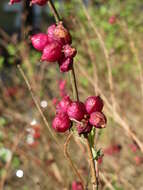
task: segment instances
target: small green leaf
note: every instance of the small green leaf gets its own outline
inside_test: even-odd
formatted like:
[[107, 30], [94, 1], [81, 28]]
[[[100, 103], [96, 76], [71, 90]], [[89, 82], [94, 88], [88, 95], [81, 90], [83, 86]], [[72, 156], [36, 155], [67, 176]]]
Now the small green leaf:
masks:
[[15, 155], [12, 161], [12, 164], [13, 168], [17, 169], [20, 165], [20, 161], [18, 157], [16, 156]]
[[101, 157], [103, 155], [101, 149], [100, 149], [96, 151], [96, 149], [94, 148], [92, 148], [93, 159], [96, 160], [98, 160], [100, 156]]

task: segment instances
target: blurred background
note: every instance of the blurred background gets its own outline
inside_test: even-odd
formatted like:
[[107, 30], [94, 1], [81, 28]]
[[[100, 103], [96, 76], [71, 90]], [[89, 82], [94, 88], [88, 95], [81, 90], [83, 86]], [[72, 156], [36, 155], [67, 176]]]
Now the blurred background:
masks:
[[[104, 101], [105, 106], [104, 112], [107, 116], [108, 123], [106, 129], [97, 131], [96, 138], [96, 149], [101, 148], [104, 155], [98, 161], [100, 181], [100, 189], [107, 190], [143, 190], [143, 130], [142, 126], [143, 120], [143, 33], [143, 2], [139, 0], [59, 0], [55, 0], [54, 3], [65, 24], [69, 29], [73, 38], [73, 46], [76, 47], [78, 52], [74, 62], [80, 98], [83, 102], [88, 96], [100, 94]], [[24, 0], [20, 3], [9, 6], [7, 0], [1, 0], [0, 3], [0, 190], [67, 190], [71, 189], [71, 183], [77, 179], [56, 143], [43, 122], [24, 81], [16, 65], [20, 63], [31, 84], [34, 93], [50, 125], [55, 114], [55, 106], [64, 94], [69, 94], [72, 98], [72, 91], [69, 74], [60, 73], [57, 64], [40, 63], [40, 54], [32, 48], [29, 38], [31, 33], [40, 31], [46, 32], [48, 26], [55, 22], [54, 18], [48, 6], [40, 7], [35, 5], [29, 8], [28, 1]], [[86, 149], [83, 139], [75, 133], [68, 147], [69, 152], [72, 159], [88, 185], [88, 189], [91, 189], [90, 178]], [[60, 144], [63, 146], [68, 134], [56, 134]]]

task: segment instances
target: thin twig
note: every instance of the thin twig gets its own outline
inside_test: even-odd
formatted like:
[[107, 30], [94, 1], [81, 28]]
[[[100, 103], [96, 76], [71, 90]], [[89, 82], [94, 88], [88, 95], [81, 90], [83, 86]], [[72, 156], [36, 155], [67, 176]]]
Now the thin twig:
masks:
[[68, 150], [68, 145], [72, 136], [72, 133], [70, 133], [67, 138], [64, 145], [64, 154], [67, 159], [68, 159], [71, 166], [74, 170], [75, 174], [76, 175], [77, 175], [79, 179], [83, 186], [84, 188], [84, 181], [81, 176], [77, 169], [73, 163], [73, 162], [69, 154], [67, 148]]
[[114, 188], [112, 184], [110, 182], [102, 172], [100, 172], [100, 175], [102, 179], [107, 186], [110, 190], [114, 190]]
[[53, 4], [52, 0], [49, 0], [48, 3], [49, 6], [51, 10], [52, 11], [54, 16], [57, 23], [60, 22], [60, 17], [56, 9], [54, 4]]
[[92, 152], [89, 141], [87, 136], [85, 136], [86, 143], [88, 152], [90, 165], [91, 169], [91, 175], [92, 179], [90, 180], [92, 180], [92, 184], [93, 190], [98, 190], [98, 179], [96, 175], [96, 170], [94, 161]]
[[29, 81], [28, 80], [21, 66], [19, 65], [17, 65], [17, 67], [21, 74], [27, 86], [29, 91], [30, 91], [32, 98], [36, 106], [36, 107], [40, 114], [45, 124], [45, 125], [48, 129], [53, 138], [57, 144], [60, 148], [62, 151], [62, 146], [60, 145], [56, 136], [51, 129], [47, 120], [41, 109], [37, 99], [33, 92], [32, 88]]
[[73, 80], [74, 87], [75, 91], [74, 89], [76, 97], [77, 101], [79, 101], [79, 97], [77, 85], [75, 72], [74, 67], [72, 67], [72, 71], [70, 72], [72, 72]]

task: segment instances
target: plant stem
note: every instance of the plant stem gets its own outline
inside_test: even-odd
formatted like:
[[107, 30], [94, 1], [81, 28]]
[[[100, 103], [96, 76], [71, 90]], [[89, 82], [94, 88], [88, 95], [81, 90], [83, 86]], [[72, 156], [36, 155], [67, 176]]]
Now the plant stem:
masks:
[[91, 147], [88, 139], [87, 134], [85, 137], [88, 153], [89, 159], [91, 171], [92, 183], [93, 190], [98, 190], [98, 178], [96, 176], [96, 170], [94, 161]]
[[[88, 151], [89, 159], [90, 163], [91, 171], [92, 180], [93, 190], [98, 190], [98, 181], [96, 177], [96, 172], [95, 165], [92, 152], [90, 144], [87, 136], [85, 137]], [[73, 92], [75, 92], [76, 97], [77, 101], [79, 101], [79, 97], [77, 85], [75, 71], [74, 72], [74, 67], [72, 67], [71, 73], [73, 78], [72, 82]], [[57, 23], [60, 22], [60, 17], [52, 1], [53, 0], [49, 0], [48, 2], [49, 6], [53, 13]], [[70, 160], [70, 156], [69, 156], [66, 151], [65, 154], [68, 158], [72, 166], [73, 167], [74, 167], [71, 158]], [[65, 145], [69, 143], [68, 142], [71, 136], [69, 134], [69, 138], [67, 139], [67, 143], [64, 145], [67, 146]]]
[[60, 22], [60, 17], [56, 9], [54, 4], [53, 4], [52, 0], [49, 0], [48, 3], [49, 6], [51, 10], [52, 11], [54, 16], [57, 23]]
[[17, 65], [17, 67], [25, 82], [29, 91], [30, 91], [32, 99], [34, 102], [36, 106], [36, 107], [40, 114], [45, 124], [45, 125], [48, 129], [53, 138], [59, 147], [61, 151], [62, 150], [62, 146], [60, 145], [56, 136], [52, 131], [48, 122], [46, 118], [41, 109], [37, 99], [36, 96], [35, 96], [30, 83], [25, 74], [23, 70], [20, 65]]
[[75, 71], [73, 66], [72, 68], [72, 72], [73, 80], [75, 91], [77, 101], [79, 101], [79, 97], [77, 85]]
[[84, 186], [84, 181], [82, 177], [76, 167], [75, 167], [71, 158], [68, 151], [68, 145], [73, 134], [71, 132], [68, 136], [64, 145], [64, 153], [65, 157], [69, 160], [69, 162], [75, 173], [75, 175], [77, 175], [79, 179], [82, 184], [83, 188]]

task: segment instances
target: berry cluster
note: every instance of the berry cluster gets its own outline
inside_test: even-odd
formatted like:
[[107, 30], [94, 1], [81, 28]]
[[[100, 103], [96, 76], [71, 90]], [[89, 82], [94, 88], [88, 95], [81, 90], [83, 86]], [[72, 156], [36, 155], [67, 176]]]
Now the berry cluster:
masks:
[[[36, 4], [41, 6], [45, 5], [48, 1], [49, 0], [30, 0], [30, 5]], [[21, 0], [10, 0], [9, 4], [12, 5], [12, 4], [21, 2]]]
[[42, 52], [41, 61], [54, 62], [58, 62], [60, 69], [61, 72], [66, 72], [72, 69], [73, 61], [73, 59], [77, 52], [75, 48], [71, 47], [72, 40], [69, 32], [63, 25], [61, 21], [60, 23], [51, 25], [47, 30], [47, 33], [39, 33], [32, 36], [31, 39], [32, 44], [35, 49]]
[[52, 126], [57, 132], [64, 132], [71, 128], [72, 126], [72, 121], [74, 121], [78, 124], [76, 125], [79, 136], [80, 135], [82, 134], [89, 133], [90, 132], [93, 126], [97, 128], [104, 128], [106, 123], [106, 118], [104, 114], [102, 112], [103, 107], [103, 103], [102, 99], [98, 96], [92, 96], [87, 98], [85, 102], [85, 103], [77, 101], [73, 101], [68, 97], [70, 96], [65, 96], [58, 104], [56, 107], [56, 115], [53, 121]]

